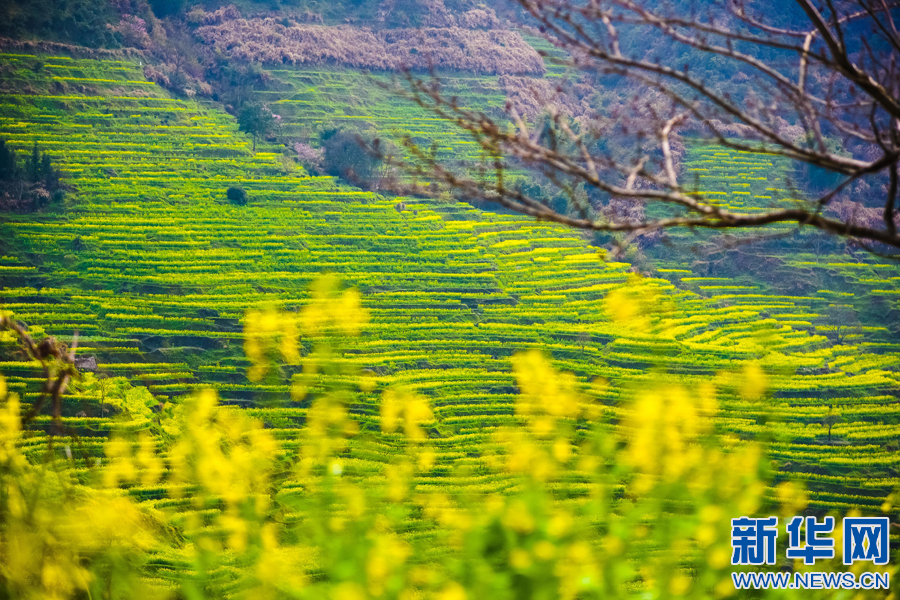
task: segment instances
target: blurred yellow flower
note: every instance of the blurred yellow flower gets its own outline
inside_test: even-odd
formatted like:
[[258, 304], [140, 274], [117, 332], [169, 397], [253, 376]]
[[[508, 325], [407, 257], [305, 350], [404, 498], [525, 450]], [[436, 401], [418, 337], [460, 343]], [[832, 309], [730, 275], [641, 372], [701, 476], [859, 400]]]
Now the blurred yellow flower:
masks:
[[381, 417], [381, 430], [387, 433], [393, 433], [402, 421], [405, 436], [412, 442], [423, 442], [427, 435], [421, 425], [435, 420], [427, 399], [423, 396], [400, 389], [388, 389], [383, 393], [380, 407]]
[[437, 600], [468, 600], [467, 592], [463, 586], [455, 582], [451, 582], [444, 587], [444, 588], [437, 596]]
[[749, 362], [744, 365], [742, 375], [742, 382], [740, 392], [742, 396], [748, 399], [757, 399], [763, 395], [767, 388], [767, 378], [760, 365], [754, 362]]

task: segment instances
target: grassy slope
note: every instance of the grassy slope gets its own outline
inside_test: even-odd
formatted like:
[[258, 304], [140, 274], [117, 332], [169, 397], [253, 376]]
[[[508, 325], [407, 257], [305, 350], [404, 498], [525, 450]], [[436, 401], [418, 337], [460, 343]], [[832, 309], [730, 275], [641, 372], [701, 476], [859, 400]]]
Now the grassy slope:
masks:
[[[734, 252], [723, 251], [719, 233], [672, 230], [667, 235], [673, 243], [648, 250], [652, 265], [665, 278], [700, 295], [740, 303], [769, 304], [764, 297], [769, 293], [790, 295], [794, 310], [768, 312], [776, 319], [811, 331], [834, 324], [827, 307], [833, 303], [852, 305], [862, 326], [847, 339], [876, 351], [897, 351], [891, 342], [900, 329], [900, 309], [896, 297], [900, 284], [898, 264], [861, 251], [850, 255], [832, 239], [825, 239], [813, 231], [800, 231], [792, 224], [771, 226], [763, 234], [781, 236], [772, 242], [737, 244]], [[283, 118], [282, 135], [316, 140], [319, 132], [328, 128], [370, 129], [398, 140], [409, 135], [424, 149], [436, 142], [440, 160], [479, 162], [479, 149], [468, 133], [373, 85], [367, 76], [353, 70], [334, 68], [269, 69], [277, 89], [256, 94]], [[717, 147], [688, 144], [684, 178], [717, 199], [729, 210], [747, 212], [804, 204], [801, 192], [789, 190], [784, 176], [791, 171], [787, 160], [775, 156], [733, 152]], [[455, 74], [440, 77], [445, 96], [458, 98], [460, 105], [490, 113], [505, 103], [505, 94], [496, 77]], [[374, 80], [388, 84], [389, 76], [375, 75]], [[745, 242], [760, 233], [738, 234]], [[698, 245], [707, 247], [692, 253]], [[764, 296], [753, 301], [752, 294]]]
[[[709, 299], [656, 278], [648, 283], [672, 304], [665, 341], [611, 323], [601, 308], [603, 295], [628, 283], [627, 263], [606, 263], [574, 232], [520, 218], [483, 213], [466, 206], [407, 200], [408, 211], [396, 212], [393, 201], [344, 187], [333, 180], [286, 172], [271, 147], [251, 156], [248, 142], [228, 115], [197, 103], [174, 100], [142, 79], [137, 64], [48, 58], [42, 73], [32, 72], [33, 58], [3, 54], [0, 61], [18, 68], [0, 96], [0, 135], [25, 152], [36, 140], [54, 155], [79, 191], [77, 207], [63, 214], [3, 215], [0, 227], [0, 302], [22, 320], [63, 338], [81, 332], [80, 352], [97, 355], [103, 373], [127, 375], [159, 395], [176, 398], [208, 385], [270, 423], [288, 446], [308, 404], [265, 409], [265, 401], [287, 396], [287, 383], [252, 384], [244, 375], [241, 320], [245, 309], [273, 303], [292, 310], [306, 302], [306, 285], [318, 272], [331, 271], [361, 290], [373, 321], [361, 340], [349, 340], [346, 358], [378, 372], [379, 391], [358, 397], [355, 412], [363, 424], [375, 428], [380, 389], [400, 381], [430, 397], [437, 415], [438, 479], [422, 478], [418, 485], [473, 483], [500, 490], [508, 484], [502, 479], [459, 479], [449, 467], [467, 463], [478, 469], [481, 444], [495, 425], [512, 422], [514, 386], [508, 359], [519, 348], [546, 347], [560, 368], [575, 372], [590, 395], [589, 381], [605, 376], [615, 384], [599, 398], [616, 417], [630, 386], [662, 377], [692, 386], [721, 370], [738, 369], [746, 359], [761, 359], [774, 391], [766, 402], [747, 402], [732, 388], [722, 389], [720, 428], [743, 436], [772, 435], [772, 456], [810, 484], [813, 506], [824, 509], [856, 506], [875, 513], [886, 492], [899, 484], [895, 444], [900, 432], [897, 354], [865, 354], [809, 334], [790, 297], [761, 291], [759, 297], [730, 294]], [[70, 425], [100, 432], [125, 426], [100, 417], [97, 398], [73, 397], [69, 415], [84, 408], [90, 417], [67, 417]], [[34, 398], [34, 373], [28, 365], [0, 363], [12, 387]], [[825, 429], [819, 424], [830, 403], [840, 407], [844, 420], [833, 427], [837, 445], [824, 444]], [[250, 192], [250, 206], [234, 208], [225, 201], [225, 188], [237, 182]], [[379, 457], [357, 456], [354, 473], [368, 477], [380, 472]], [[161, 490], [134, 490], [152, 502], [160, 502]], [[578, 496], [577, 475], [562, 493]], [[101, 452], [97, 443], [87, 443], [88, 452]], [[381, 438], [390, 453], [392, 437]]]

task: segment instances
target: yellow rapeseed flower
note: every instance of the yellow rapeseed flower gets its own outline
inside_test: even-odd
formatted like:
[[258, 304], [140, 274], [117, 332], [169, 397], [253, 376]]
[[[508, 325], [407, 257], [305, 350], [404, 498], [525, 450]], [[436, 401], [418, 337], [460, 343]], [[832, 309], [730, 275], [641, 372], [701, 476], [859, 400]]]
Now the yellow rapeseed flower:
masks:
[[458, 583], [454, 582], [449, 582], [437, 596], [437, 600], [468, 600], [468, 596], [464, 587]]
[[503, 517], [503, 524], [514, 531], [524, 534], [530, 533], [535, 527], [535, 520], [526, 504], [521, 500], [515, 500], [508, 505], [506, 512]]
[[741, 395], [748, 399], [756, 399], [762, 396], [765, 392], [767, 388], [767, 378], [764, 372], [758, 363], [753, 362], [749, 362], [744, 365], [742, 374]]

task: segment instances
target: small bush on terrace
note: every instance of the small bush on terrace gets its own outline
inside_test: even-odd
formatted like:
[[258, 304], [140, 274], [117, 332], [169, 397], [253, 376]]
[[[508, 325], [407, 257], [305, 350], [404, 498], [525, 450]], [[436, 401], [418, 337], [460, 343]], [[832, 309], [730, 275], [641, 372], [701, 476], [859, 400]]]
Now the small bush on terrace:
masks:
[[246, 205], [248, 200], [248, 196], [246, 192], [243, 188], [233, 186], [228, 188], [227, 193], [227, 198], [233, 203], [240, 206]]

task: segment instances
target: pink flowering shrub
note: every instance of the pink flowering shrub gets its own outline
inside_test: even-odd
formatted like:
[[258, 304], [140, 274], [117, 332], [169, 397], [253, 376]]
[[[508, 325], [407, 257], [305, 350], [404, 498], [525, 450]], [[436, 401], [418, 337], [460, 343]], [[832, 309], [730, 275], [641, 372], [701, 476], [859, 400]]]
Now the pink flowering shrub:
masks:
[[453, 28], [394, 29], [379, 31], [347, 26], [331, 27], [312, 25], [286, 26], [272, 18], [233, 19], [219, 24], [199, 27], [195, 32], [203, 41], [223, 53], [236, 59], [267, 64], [339, 64], [360, 68], [393, 70], [402, 68], [419, 69], [431, 68], [493, 74], [544, 74], [543, 58], [516, 32], [496, 30], [472, 30]]
[[318, 169], [321, 168], [324, 155], [322, 150], [312, 147], [308, 144], [303, 142], [298, 142], [294, 144], [294, 149], [298, 156], [298, 160], [305, 165], [314, 167]]
[[205, 25], [214, 25], [233, 20], [238, 19], [242, 16], [234, 5], [228, 5], [230, 6], [223, 7], [213, 12], [205, 12], [202, 18], [202, 23]]
[[[873, 229], [885, 229], [885, 224], [883, 217], [884, 207], [868, 207], [860, 202], [852, 200], [842, 194], [838, 201], [834, 201], [828, 205], [828, 212], [837, 217], [842, 221]], [[894, 225], [900, 228], [900, 215], [895, 215], [894, 220]]]
[[149, 80], [174, 92], [193, 98], [198, 95], [208, 97], [213, 95], [213, 87], [208, 83], [191, 76], [179, 70], [176, 65], [166, 62], [151, 63], [147, 62], [143, 68], [144, 76]]
[[171, 84], [171, 81], [168, 75], [165, 71], [163, 67], [147, 63], [143, 69], [144, 75], [147, 79], [156, 83], [161, 86], [168, 88]]
[[108, 27], [122, 36], [122, 44], [127, 47], [146, 49], [150, 47], [152, 42], [147, 30], [147, 24], [145, 20], [137, 16], [125, 14], [116, 26], [109, 25]]

